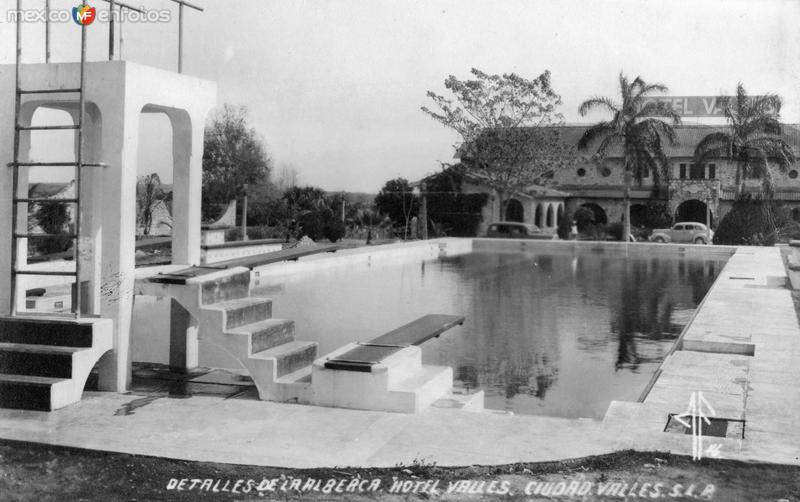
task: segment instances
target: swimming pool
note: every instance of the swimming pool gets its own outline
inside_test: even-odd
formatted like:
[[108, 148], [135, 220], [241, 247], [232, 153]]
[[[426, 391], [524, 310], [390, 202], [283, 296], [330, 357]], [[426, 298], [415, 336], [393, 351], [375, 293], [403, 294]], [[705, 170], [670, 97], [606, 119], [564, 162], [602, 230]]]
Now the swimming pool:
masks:
[[585, 249], [565, 251], [478, 251], [456, 256], [418, 261], [410, 260], [376, 264], [367, 262], [269, 278], [255, 288], [252, 294], [272, 297], [274, 316], [295, 319], [298, 338], [320, 342], [320, 355], [350, 342], [368, 340], [427, 313], [465, 314], [465, 324], [422, 346], [424, 363], [453, 366], [456, 388], [485, 390], [487, 407], [516, 413], [568, 417], [602, 418], [611, 400], [636, 400], [722, 268], [727, 257], [644, 255], [627, 257]]

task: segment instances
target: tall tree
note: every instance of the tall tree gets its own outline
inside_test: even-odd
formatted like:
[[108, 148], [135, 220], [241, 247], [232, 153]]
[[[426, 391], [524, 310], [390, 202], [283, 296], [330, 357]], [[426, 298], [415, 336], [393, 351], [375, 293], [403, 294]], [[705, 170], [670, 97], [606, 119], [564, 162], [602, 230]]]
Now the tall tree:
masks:
[[785, 171], [796, 160], [790, 145], [780, 137], [782, 131], [779, 114], [782, 102], [780, 97], [774, 94], [758, 96], [748, 96], [742, 84], [738, 83], [736, 95], [718, 98], [728, 123], [727, 130], [706, 135], [695, 148], [695, 165], [702, 165], [710, 159], [728, 159], [735, 164], [735, 178], [738, 198], [743, 194], [745, 177], [760, 178], [765, 192], [769, 197], [773, 192], [769, 160], [774, 161], [781, 170]]
[[166, 194], [162, 188], [160, 178], [156, 172], [149, 175], [138, 177], [136, 190], [137, 208], [137, 221], [142, 227], [142, 235], [149, 236], [152, 225], [154, 212], [159, 203], [165, 200]]
[[454, 96], [450, 99], [430, 91], [426, 95], [435, 103], [435, 110], [423, 106], [422, 111], [460, 135], [461, 145], [457, 147], [469, 178], [488, 186], [497, 192], [503, 214], [507, 200], [515, 193], [535, 183], [546, 183], [555, 170], [566, 167], [574, 158], [572, 147], [560, 140], [558, 130], [550, 126], [561, 124], [563, 118], [555, 111], [562, 99], [551, 87], [550, 72], [546, 71], [535, 79], [526, 79], [516, 74], [490, 75], [472, 68], [473, 80], [460, 80], [452, 75], [445, 80], [445, 86]]
[[374, 199], [375, 207], [382, 213], [387, 215], [392, 221], [404, 224], [404, 238], [408, 236], [409, 223], [412, 217], [417, 216], [419, 209], [419, 202], [414, 193], [408, 181], [403, 178], [397, 178], [388, 181]]
[[248, 126], [246, 108], [226, 104], [206, 130], [204, 147], [202, 191], [204, 205], [223, 205], [242, 194], [243, 184], [263, 184], [267, 182], [272, 168], [272, 163], [264, 145], [255, 130]]
[[584, 150], [596, 141], [600, 142], [596, 151], [600, 159], [605, 157], [609, 148], [613, 146], [622, 146], [623, 154], [624, 194], [624, 210], [623, 239], [626, 240], [630, 234], [630, 192], [633, 179], [639, 184], [648, 173], [652, 175], [654, 185], [658, 186], [662, 180], [669, 178], [669, 160], [663, 149], [662, 136], [671, 144], [676, 144], [676, 136], [673, 126], [680, 125], [680, 116], [665, 102], [648, 99], [654, 93], [664, 93], [669, 89], [662, 83], [648, 83], [638, 76], [631, 82], [621, 71], [619, 77], [620, 101], [605, 97], [593, 97], [583, 102], [578, 109], [581, 117], [595, 109], [609, 112], [612, 116], [610, 120], [600, 122], [587, 129], [579, 141], [578, 148]]

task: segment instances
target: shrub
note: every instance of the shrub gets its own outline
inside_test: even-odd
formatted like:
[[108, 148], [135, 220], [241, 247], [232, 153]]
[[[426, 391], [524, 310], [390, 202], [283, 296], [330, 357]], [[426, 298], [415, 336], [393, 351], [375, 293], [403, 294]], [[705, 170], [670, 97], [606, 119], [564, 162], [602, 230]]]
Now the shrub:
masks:
[[239, 227], [230, 228], [226, 229], [225, 234], [225, 241], [227, 242], [238, 241], [242, 240], [242, 232]]
[[567, 216], [566, 212], [564, 212], [558, 222], [557, 231], [557, 235], [562, 239], [570, 239], [572, 217]]
[[665, 203], [651, 202], [647, 202], [645, 216], [643, 223], [643, 226], [649, 229], [658, 228], [669, 228], [672, 224], [672, 218]]
[[722, 218], [714, 235], [712, 243], [726, 245], [749, 245], [772, 246], [776, 240], [776, 227], [781, 226], [783, 217], [770, 202], [748, 194], [744, 194], [735, 201], [731, 210]]
[[57, 235], [53, 236], [28, 239], [31, 244], [31, 247], [37, 254], [45, 255], [63, 252], [72, 248], [73, 240], [69, 237], [65, 235]]
[[579, 207], [573, 215], [573, 220], [576, 222], [579, 232], [583, 232], [590, 226], [594, 224], [594, 214], [591, 209], [584, 207]]
[[615, 222], [605, 226], [604, 233], [609, 236], [614, 240], [619, 241], [623, 240], [623, 222]]
[[298, 222], [301, 229], [298, 235], [298, 238], [305, 235], [315, 241], [322, 239], [324, 236], [324, 224], [325, 224], [323, 216], [320, 212], [316, 211], [312, 212], [308, 212], [302, 215], [298, 218]]
[[339, 220], [335, 218], [331, 218], [327, 221], [326, 221], [323, 227], [323, 235], [331, 242], [336, 242], [340, 240], [344, 236], [346, 232], [346, 228], [344, 224]]

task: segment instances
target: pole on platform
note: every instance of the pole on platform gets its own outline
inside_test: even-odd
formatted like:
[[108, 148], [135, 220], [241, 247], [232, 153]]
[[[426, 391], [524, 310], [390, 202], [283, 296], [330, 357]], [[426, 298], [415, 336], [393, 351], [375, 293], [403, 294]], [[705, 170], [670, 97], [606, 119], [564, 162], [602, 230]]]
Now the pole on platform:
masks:
[[178, 16], [178, 25], [179, 23], [178, 32], [178, 72], [182, 74], [183, 66], [183, 7], [186, 6], [201, 12], [205, 11], [204, 9], [191, 3], [181, 0], [171, 0], [179, 5]]
[[109, 51], [108, 60], [113, 62], [114, 56], [114, 45], [115, 41], [114, 34], [114, 14], [115, 0], [109, 0]]
[[426, 183], [422, 182], [420, 186], [421, 191], [420, 194], [421, 198], [420, 213], [420, 221], [422, 226], [421, 231], [421, 239], [426, 240], [428, 239], [428, 227], [427, 206]]
[[243, 191], [244, 195], [243, 197], [242, 220], [242, 240], [248, 240], [247, 231], [247, 219], [248, 189], [248, 184], [243, 184]]
[[51, 55], [50, 48], [50, 0], [46, 0], [45, 7], [45, 62], [49, 64]]

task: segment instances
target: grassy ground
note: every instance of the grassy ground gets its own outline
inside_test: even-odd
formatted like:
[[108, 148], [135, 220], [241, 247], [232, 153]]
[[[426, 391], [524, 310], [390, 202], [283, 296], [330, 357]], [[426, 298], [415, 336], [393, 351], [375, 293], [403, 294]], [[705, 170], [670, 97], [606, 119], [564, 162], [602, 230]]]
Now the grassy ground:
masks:
[[[118, 500], [427, 500], [633, 500], [657, 498], [668, 500], [771, 501], [800, 501], [800, 467], [780, 466], [705, 459], [695, 462], [686, 457], [665, 454], [629, 451], [569, 461], [484, 467], [441, 468], [421, 460], [408, 465], [387, 469], [340, 468], [299, 470], [183, 461], [4, 441], [0, 441], [0, 499], [9, 501]], [[552, 495], [571, 488], [576, 494], [588, 489], [587, 495]], [[391, 493], [393, 485], [408, 488], [408, 493]], [[301, 489], [289, 489], [294, 479]]]

